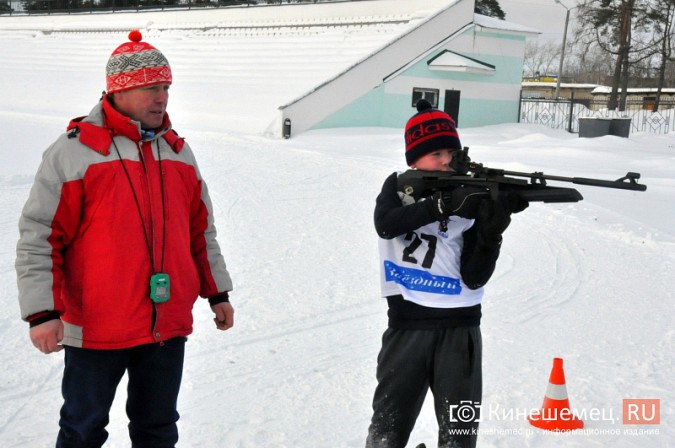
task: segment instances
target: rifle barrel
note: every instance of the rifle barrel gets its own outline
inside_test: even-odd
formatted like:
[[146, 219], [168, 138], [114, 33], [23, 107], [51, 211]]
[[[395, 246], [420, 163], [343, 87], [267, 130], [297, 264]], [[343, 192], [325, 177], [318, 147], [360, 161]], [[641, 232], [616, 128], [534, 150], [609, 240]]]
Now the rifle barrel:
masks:
[[500, 171], [505, 175], [524, 177], [529, 177], [534, 184], [536, 180], [549, 180], [565, 182], [569, 182], [574, 184], [610, 188], [637, 191], [646, 191], [647, 185], [636, 183], [640, 177], [640, 173], [629, 172], [622, 178], [615, 180], [608, 180], [588, 178], [578, 177], [567, 177], [563, 176], [547, 175], [538, 172], [528, 173], [509, 171]]

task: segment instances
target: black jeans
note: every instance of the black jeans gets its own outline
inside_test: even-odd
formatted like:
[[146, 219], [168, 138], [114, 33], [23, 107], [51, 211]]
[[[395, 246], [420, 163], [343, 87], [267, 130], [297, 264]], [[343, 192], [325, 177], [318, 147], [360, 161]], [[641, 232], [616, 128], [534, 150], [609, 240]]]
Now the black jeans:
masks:
[[173, 448], [178, 440], [177, 422], [179, 417], [176, 407], [182, 376], [185, 345], [186, 338], [182, 337], [158, 343], [117, 350], [99, 350], [65, 347], [65, 365], [62, 386], [64, 401], [61, 411], [60, 427], [56, 448], [100, 448], [109, 436], [105, 428], [109, 422], [109, 414], [117, 387], [124, 373], [128, 372], [128, 382], [126, 411], [129, 418], [129, 433], [133, 448]]
[[366, 444], [367, 448], [405, 448], [429, 388], [434, 396], [435, 411], [439, 427], [438, 447], [475, 447], [477, 439], [479, 408], [482, 392], [482, 341], [479, 327], [455, 327], [430, 330], [386, 329], [382, 339], [382, 347], [378, 357], [377, 376], [378, 383], [373, 400], [373, 414]]

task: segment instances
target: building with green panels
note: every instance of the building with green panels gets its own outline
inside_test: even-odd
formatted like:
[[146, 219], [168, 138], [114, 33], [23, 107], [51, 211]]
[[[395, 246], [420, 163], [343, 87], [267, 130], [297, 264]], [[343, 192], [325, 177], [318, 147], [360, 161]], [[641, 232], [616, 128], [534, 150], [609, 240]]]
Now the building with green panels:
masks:
[[512, 23], [473, 13], [473, 0], [458, 0], [348, 69], [292, 102], [280, 107], [283, 134], [291, 129], [293, 134], [312, 129], [365, 126], [403, 127], [406, 121], [415, 111], [415, 103], [422, 98], [429, 100], [434, 106], [447, 112], [456, 120], [459, 127], [470, 127], [518, 121], [522, 70], [526, 38], [538, 34], [535, 30]]

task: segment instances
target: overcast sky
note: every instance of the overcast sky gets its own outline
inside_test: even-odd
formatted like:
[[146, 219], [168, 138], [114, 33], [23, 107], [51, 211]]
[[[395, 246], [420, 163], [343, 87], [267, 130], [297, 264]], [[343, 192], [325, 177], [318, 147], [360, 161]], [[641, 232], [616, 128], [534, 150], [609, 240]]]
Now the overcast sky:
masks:
[[[554, 0], [499, 0], [499, 4], [506, 15], [505, 20], [528, 26], [541, 32], [539, 38], [562, 41], [562, 37], [564, 28], [566, 9]], [[576, 10], [572, 9], [570, 15], [570, 23], [568, 29], [568, 40], [572, 34]], [[577, 4], [576, 0], [559, 0], [568, 8], [573, 8]]]

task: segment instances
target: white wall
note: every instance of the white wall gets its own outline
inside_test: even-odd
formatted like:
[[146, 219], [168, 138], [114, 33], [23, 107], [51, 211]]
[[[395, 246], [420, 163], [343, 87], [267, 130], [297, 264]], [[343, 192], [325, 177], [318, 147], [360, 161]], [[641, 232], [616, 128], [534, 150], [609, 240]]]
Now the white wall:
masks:
[[[291, 120], [293, 134], [305, 131], [328, 116], [360, 97], [370, 90], [380, 85], [385, 77], [399, 69], [402, 65], [418, 56], [456, 32], [472, 23], [474, 2], [470, 0], [455, 0], [450, 6], [431, 17], [417, 27], [335, 78], [320, 86], [309, 94], [282, 107], [280, 117], [281, 123], [287, 118]], [[277, 133], [282, 131], [280, 123], [277, 123]]]

